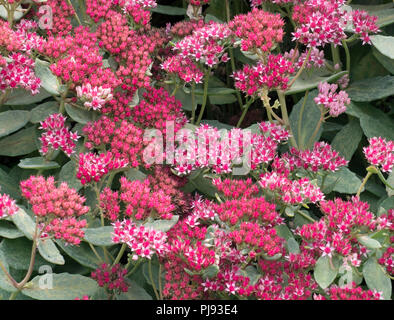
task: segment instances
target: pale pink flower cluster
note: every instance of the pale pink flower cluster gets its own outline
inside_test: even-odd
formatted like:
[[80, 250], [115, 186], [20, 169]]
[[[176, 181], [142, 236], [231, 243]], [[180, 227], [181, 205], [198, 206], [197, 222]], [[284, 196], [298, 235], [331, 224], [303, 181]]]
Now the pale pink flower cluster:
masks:
[[290, 133], [282, 126], [278, 124], [269, 122], [270, 121], [265, 121], [267, 122], [262, 122], [259, 124], [259, 128], [263, 133], [267, 133], [269, 137], [270, 137], [275, 141], [279, 143], [284, 142], [288, 140], [290, 136]]
[[324, 199], [324, 195], [321, 191], [320, 188], [312, 184], [308, 178], [303, 178], [299, 180], [291, 180], [284, 175], [275, 172], [271, 172], [262, 175], [259, 184], [264, 189], [268, 189], [272, 191], [277, 192], [284, 203], [293, 205], [297, 204], [306, 203], [316, 203]]
[[377, 33], [380, 31], [379, 28], [376, 23], [378, 18], [375, 16], [370, 16], [366, 11], [360, 10], [356, 10], [352, 12], [353, 23], [354, 25], [354, 32], [360, 35], [361, 40], [363, 41], [363, 44], [371, 44], [371, 40], [369, 34], [372, 33]]
[[0, 194], [0, 219], [9, 217], [16, 213], [18, 210], [18, 208], [14, 200], [11, 198], [6, 194]]
[[0, 64], [0, 92], [5, 90], [9, 88], [14, 89], [20, 87], [31, 92], [33, 94], [39, 93], [41, 82], [39, 78], [35, 76], [34, 70], [35, 64], [34, 60], [20, 53], [14, 53], [9, 57], [10, 61], [6, 63], [2, 68]]
[[339, 93], [335, 93], [339, 86], [336, 84], [329, 84], [325, 82], [321, 82], [318, 86], [319, 94], [314, 100], [316, 104], [321, 105], [329, 110], [329, 114], [333, 117], [337, 117], [346, 111], [346, 106], [350, 104], [350, 99], [345, 91], [340, 91]]
[[128, 161], [124, 159], [120, 159], [113, 156], [111, 152], [104, 153], [98, 154], [91, 153], [79, 154], [79, 165], [77, 174], [77, 178], [81, 180], [81, 183], [84, 185], [93, 181], [97, 182], [105, 175], [109, 173], [109, 171], [118, 169], [126, 167], [128, 165]]
[[38, 128], [46, 131], [41, 135], [40, 140], [42, 144], [40, 151], [44, 155], [48, 153], [50, 149], [55, 150], [61, 149], [70, 157], [75, 151], [76, 144], [75, 143], [79, 138], [78, 133], [69, 131], [69, 130], [65, 125], [66, 117], [59, 113], [50, 115], [47, 119], [39, 123], [42, 125]]
[[[157, 7], [157, 3], [156, 0], [126, 0], [124, 4], [125, 7], [132, 6], [140, 6], [144, 8], [153, 8]], [[112, 1], [118, 3], [119, 2], [118, 0]]]
[[[311, 49], [311, 52], [307, 61], [305, 64], [305, 68], [309, 69], [313, 67], [318, 68], [322, 68], [325, 64], [324, 51], [314, 47], [314, 48]], [[300, 55], [298, 50], [291, 49], [290, 51], [285, 53], [284, 56], [287, 59], [291, 61], [294, 59], [295, 62], [294, 65], [295, 70], [299, 70], [301, 68], [305, 61], [307, 56], [308, 51], [305, 51]]]
[[105, 104], [113, 98], [112, 91], [111, 93], [111, 88], [107, 88], [92, 86], [89, 82], [88, 84], [76, 87], [77, 96], [84, 102], [84, 106], [88, 109], [98, 110], [102, 108]]
[[369, 163], [375, 166], [379, 166], [383, 172], [391, 172], [394, 165], [394, 141], [388, 140], [381, 137], [374, 137], [369, 140], [369, 146], [363, 149], [365, 157]]
[[132, 252], [132, 259], [137, 260], [140, 258], [144, 258], [151, 259], [156, 252], [159, 256], [166, 253], [167, 249], [166, 241], [167, 237], [166, 233], [149, 228], [142, 225], [138, 226], [131, 220], [125, 220], [121, 222], [119, 220], [113, 224], [114, 230], [112, 241], [115, 243], [126, 243]]
[[161, 66], [163, 70], [167, 71], [168, 73], [177, 75], [180, 79], [187, 83], [192, 83], [190, 82], [198, 83], [202, 83], [203, 81], [204, 74], [195, 64], [190, 58], [184, 58], [178, 55], [175, 55], [165, 60]]
[[231, 34], [231, 31], [226, 24], [222, 24], [213, 22], [205, 26], [194, 31], [192, 35], [186, 37], [182, 40], [176, 43], [174, 50], [176, 50], [181, 57], [186, 58], [190, 58], [196, 61], [204, 64], [209, 67], [213, 67], [221, 62], [227, 62], [229, 59], [225, 52], [226, 46], [229, 42]]

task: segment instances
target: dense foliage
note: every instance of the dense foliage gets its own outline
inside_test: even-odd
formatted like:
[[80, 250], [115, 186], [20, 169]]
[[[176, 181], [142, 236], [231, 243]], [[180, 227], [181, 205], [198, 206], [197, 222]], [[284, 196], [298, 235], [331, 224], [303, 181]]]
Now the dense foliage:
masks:
[[394, 3], [390, 0], [206, 0], [202, 1], [108, 0], [0, 0], [0, 294], [3, 299], [152, 299], [367, 300], [391, 299], [394, 249], [394, 114]]

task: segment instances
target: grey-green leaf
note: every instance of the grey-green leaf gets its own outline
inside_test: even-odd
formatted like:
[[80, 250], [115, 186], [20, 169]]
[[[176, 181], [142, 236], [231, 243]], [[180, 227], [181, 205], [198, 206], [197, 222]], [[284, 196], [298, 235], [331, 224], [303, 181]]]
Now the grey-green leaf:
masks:
[[44, 240], [39, 240], [38, 246], [38, 250], [40, 254], [45, 260], [58, 265], [64, 265], [65, 261], [63, 257], [53, 241], [51, 239], [48, 239]]
[[[46, 274], [35, 277], [29, 284], [28, 288], [22, 290], [23, 294], [38, 300], [74, 300], [76, 297], [81, 298], [85, 295], [92, 296], [99, 288], [97, 282], [91, 278], [76, 274], [62, 273], [60, 274]], [[51, 276], [53, 281], [46, 281], [45, 276], [48, 280]], [[51, 283], [53, 287], [50, 287]]]
[[0, 137], [3, 137], [8, 135], [16, 131], [25, 126], [30, 119], [30, 111], [16, 110], [11, 110], [0, 113]]
[[337, 134], [333, 140], [331, 145], [333, 149], [340, 153], [346, 160], [350, 161], [354, 153], [357, 149], [363, 135], [363, 132], [360, 126], [358, 119], [351, 118], [347, 125], [342, 128]]
[[166, 232], [170, 230], [178, 221], [179, 220], [179, 216], [175, 215], [169, 220], [156, 220], [152, 222], [145, 223], [144, 226], [150, 228], [151, 228], [157, 231]]
[[77, 108], [68, 104], [65, 104], [65, 108], [69, 116], [75, 121], [82, 124], [86, 124], [89, 122], [93, 121], [95, 116], [95, 112], [92, 110], [85, 110]]
[[0, 220], [0, 237], [2, 237], [10, 239], [14, 239], [19, 238], [24, 236], [24, 234], [18, 229], [17, 229], [15, 225], [8, 221], [4, 220]]
[[371, 36], [371, 39], [372, 43], [377, 50], [384, 55], [391, 59], [394, 59], [394, 37], [390, 36], [374, 35], [375, 36]]
[[94, 245], [101, 246], [109, 246], [114, 245], [114, 244], [112, 240], [113, 227], [111, 226], [103, 226], [105, 227], [93, 228], [88, 228], [84, 229], [85, 233], [85, 235], [84, 239], [88, 242]]
[[381, 265], [377, 261], [375, 257], [370, 257], [364, 264], [362, 272], [365, 280], [370, 290], [376, 290], [379, 292], [383, 292], [384, 299], [388, 300], [391, 298], [392, 290], [392, 286], [391, 281], [386, 275]]
[[385, 98], [394, 95], [394, 76], [386, 75], [388, 76], [382, 76], [369, 79], [365, 79], [357, 81], [353, 83], [348, 87], [347, 92], [352, 101], [361, 102], [368, 102], [377, 100]]
[[59, 107], [57, 102], [53, 101], [49, 101], [51, 102], [46, 102], [38, 106], [31, 110], [31, 115], [30, 122], [34, 123], [38, 123], [43, 121], [49, 116], [58, 112]]
[[331, 266], [330, 259], [328, 256], [321, 256], [317, 261], [315, 266], [314, 273], [314, 277], [316, 281], [322, 289], [326, 289], [335, 279], [338, 274], [339, 270], [337, 259], [332, 258], [333, 266]]
[[47, 170], [59, 168], [60, 166], [57, 162], [53, 161], [48, 161], [42, 157], [35, 157], [33, 158], [28, 158], [22, 159], [18, 165], [20, 168], [27, 169]]
[[0, 140], [0, 155], [9, 156], [13, 157], [17, 156], [26, 155], [38, 149], [35, 143], [35, 127], [28, 127], [30, 128], [23, 129], [15, 133]]
[[323, 130], [321, 126], [314, 138], [312, 137], [321, 117], [321, 112], [319, 107], [315, 104], [314, 99], [317, 95], [317, 91], [310, 92], [304, 106], [304, 97], [294, 106], [292, 111], [290, 115], [290, 123], [292, 132], [297, 144], [300, 149], [306, 149], [319, 139]]

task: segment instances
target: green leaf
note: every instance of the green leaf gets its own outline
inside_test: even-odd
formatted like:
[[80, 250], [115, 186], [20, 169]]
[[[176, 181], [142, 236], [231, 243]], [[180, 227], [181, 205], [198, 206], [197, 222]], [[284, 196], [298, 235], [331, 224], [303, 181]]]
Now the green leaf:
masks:
[[394, 59], [390, 59], [386, 56], [382, 54], [375, 48], [373, 48], [372, 51], [374, 56], [382, 65], [382, 66], [392, 74], [394, 74]]
[[0, 193], [5, 193], [9, 195], [13, 198], [16, 199], [20, 199], [21, 197], [20, 192], [18, 186], [18, 182], [9, 175], [4, 170], [0, 169]]
[[[104, 261], [99, 261], [89, 246], [86, 242], [82, 242], [77, 246], [65, 245], [62, 241], [56, 240], [56, 244], [63, 250], [72, 258], [83, 266], [88, 267], [94, 269], [98, 268], [99, 264]], [[103, 250], [100, 248], [95, 248], [98, 253], [103, 257]]]
[[25, 155], [37, 150], [37, 146], [35, 144], [35, 127], [28, 127], [30, 128], [23, 129], [14, 134], [0, 140], [0, 155], [9, 156], [13, 157], [18, 156]]
[[23, 233], [28, 239], [32, 240], [34, 235], [35, 229], [35, 224], [31, 217], [28, 215], [22, 206], [19, 206], [19, 208], [18, 212], [11, 216], [11, 219], [18, 229], [23, 232]]
[[19, 238], [24, 236], [24, 234], [19, 230], [15, 227], [15, 225], [5, 220], [0, 220], [0, 237], [2, 237], [10, 239], [14, 239]]
[[315, 266], [314, 273], [314, 277], [316, 281], [322, 289], [325, 289], [330, 286], [330, 284], [334, 281], [338, 274], [339, 270], [339, 259], [334, 256], [333, 258], [332, 256], [332, 265], [331, 267], [330, 258], [327, 256], [321, 256], [317, 261]]
[[364, 236], [359, 236], [357, 237], [358, 241], [359, 242], [366, 247], [372, 249], [377, 249], [382, 247], [380, 243], [376, 240], [369, 237], [370, 236], [362, 235]]
[[35, 75], [41, 79], [41, 86], [46, 89], [46, 91], [50, 93], [55, 95], [59, 95], [60, 93], [60, 84], [57, 78], [52, 72], [49, 67], [51, 65], [47, 62], [41, 60], [37, 58], [35, 62]]
[[287, 246], [289, 253], [299, 254], [300, 252], [299, 243], [292, 237], [288, 239], [286, 243], [287, 243]]
[[377, 50], [382, 54], [386, 56], [391, 59], [394, 59], [394, 37], [390, 36], [374, 35], [375, 36], [371, 36], [371, 39], [372, 43]]
[[82, 188], [82, 185], [80, 181], [76, 176], [76, 166], [75, 162], [71, 160], [64, 165], [63, 166], [59, 173], [59, 181], [62, 181], [67, 182], [70, 188], [74, 188], [77, 192], [78, 191]]
[[[310, 75], [306, 72], [303, 72], [299, 78], [295, 82], [289, 90], [285, 91], [285, 95], [290, 95], [302, 92], [316, 88], [320, 82], [334, 82], [342, 77], [348, 72], [344, 71], [328, 76], [322, 76], [315, 72]], [[292, 80], [290, 77], [290, 81]]]
[[113, 226], [103, 226], [105, 227], [93, 228], [88, 228], [84, 229], [85, 233], [85, 238], [84, 236], [85, 241], [97, 246], [109, 246], [114, 245], [113, 241], [112, 240]]
[[39, 240], [38, 246], [38, 250], [40, 254], [45, 260], [58, 265], [64, 265], [65, 261], [63, 257], [53, 241], [51, 239], [48, 239], [44, 240]]
[[248, 277], [250, 280], [249, 284], [251, 285], [255, 285], [261, 277], [261, 275], [255, 267], [251, 265], [249, 265], [243, 270], [241, 270], [241, 274], [244, 276]]
[[22, 159], [18, 165], [20, 168], [27, 169], [47, 170], [59, 168], [60, 166], [57, 162], [51, 161], [47, 161], [45, 158], [41, 157], [36, 157], [32, 158], [28, 158]]
[[391, 129], [394, 127], [394, 120], [386, 114], [380, 110], [370, 104], [364, 103], [354, 103], [352, 102], [349, 106], [346, 112], [349, 114], [360, 118], [360, 125], [363, 130], [365, 135], [369, 138], [376, 137], [382, 137], [390, 140], [394, 140], [394, 130]]
[[143, 181], [146, 179], [147, 175], [135, 168], [130, 168], [125, 174], [128, 179], [128, 180], [133, 181], [137, 180], [142, 181]]
[[[394, 171], [392, 171], [389, 175], [387, 180], [386, 180], [389, 185], [393, 187], [394, 187]], [[394, 190], [390, 188], [387, 186], [386, 185], [386, 190], [389, 197], [394, 196]]]
[[348, 87], [347, 92], [352, 101], [361, 102], [368, 102], [377, 100], [385, 98], [394, 95], [394, 76], [386, 75], [388, 76], [384, 76], [367, 79], [360, 80], [353, 83]]
[[[153, 280], [156, 287], [157, 288], [159, 288], [159, 265], [157, 259], [153, 259], [151, 263], [152, 275]], [[146, 281], [149, 285], [152, 285], [152, 282], [150, 278], [149, 271], [149, 261], [146, 261], [142, 266], [142, 273]], [[161, 283], [164, 284], [165, 282], [165, 276], [164, 272], [162, 272], [161, 277]]]
[[51, 94], [47, 92], [44, 88], [41, 88], [39, 93], [35, 95], [33, 95], [28, 91], [21, 89], [18, 88], [11, 91], [11, 93], [8, 98], [4, 104], [7, 105], [31, 105], [31, 104], [39, 102], [51, 96]]
[[[9, 279], [2, 269], [1, 267], [0, 269], [0, 288], [8, 292], [14, 292], [18, 290], [14, 287]], [[4, 267], [9, 274], [10, 271], [9, 266], [6, 260], [6, 258], [3, 252], [0, 249], [0, 260]]]
[[216, 277], [220, 270], [218, 265], [210, 265], [204, 270], [202, 275], [203, 279], [211, 279]]
[[119, 300], [152, 300], [152, 297], [146, 292], [147, 291], [135, 282], [131, 281], [129, 289], [126, 293], [122, 293], [117, 296], [116, 299]]
[[150, 9], [150, 11], [161, 14], [168, 15], [185, 15], [186, 13], [186, 9], [178, 7], [171, 6], [165, 5], [158, 5], [154, 8]]
[[340, 153], [346, 160], [350, 161], [354, 153], [357, 149], [363, 135], [363, 132], [360, 126], [358, 119], [351, 118], [348, 124], [341, 129], [337, 134], [333, 140], [331, 145], [333, 149]]
[[0, 113], [0, 137], [3, 137], [8, 135], [18, 130], [26, 125], [30, 118], [30, 112], [28, 111], [16, 110], [9, 110], [11, 111], [7, 111]]
[[156, 220], [152, 222], [145, 223], [144, 226], [150, 228], [151, 228], [157, 231], [167, 232], [168, 231], [178, 222], [179, 218], [179, 216], [175, 215], [169, 220]]
[[374, 12], [374, 15], [378, 17], [377, 25], [381, 28], [391, 24], [394, 23], [394, 7], [393, 9], [383, 10], [379, 10], [381, 11]]
[[357, 176], [357, 175], [348, 169], [349, 168], [344, 167], [335, 172], [329, 173], [325, 180], [325, 185], [329, 186], [335, 183], [333, 190], [337, 192], [349, 194], [356, 194], [362, 182]]
[[50, 102], [43, 103], [31, 110], [31, 115], [30, 122], [34, 123], [38, 123], [43, 121], [52, 114], [54, 114], [58, 112], [59, 106], [58, 108], [58, 103], [54, 101], [50, 101]]
[[364, 264], [362, 272], [365, 280], [370, 290], [376, 290], [379, 292], [383, 292], [384, 299], [389, 300], [391, 299], [392, 290], [392, 286], [391, 281], [386, 275], [381, 265], [377, 262], [376, 258], [370, 257]]
[[[73, 300], [77, 297], [80, 298], [85, 295], [92, 296], [99, 288], [97, 282], [90, 278], [78, 274], [60, 273], [62, 274], [57, 274], [37, 276], [29, 283], [29, 287], [22, 290], [23, 294], [38, 300]], [[49, 277], [52, 276], [52, 288], [42, 288], [41, 282], [46, 284], [43, 277]]]
[[279, 237], [284, 238], [286, 240], [287, 240], [293, 237], [293, 235], [289, 228], [288, 228], [286, 224], [282, 224], [275, 227], [275, 228]]
[[93, 121], [95, 117], [95, 112], [92, 110], [83, 110], [72, 106], [68, 104], [65, 104], [65, 108], [69, 116], [75, 121], [82, 124], [86, 124], [89, 122]]
[[[0, 249], [3, 253], [6, 261], [9, 266], [17, 270], [28, 270], [30, 263], [32, 248], [32, 241], [29, 240], [23, 237], [15, 239], [3, 239], [0, 245]], [[36, 255], [35, 263], [33, 269], [34, 271], [38, 271], [40, 266], [44, 265], [48, 265], [48, 262], [41, 257], [40, 255]]]
[[314, 139], [310, 140], [318, 124], [321, 117], [321, 112], [319, 107], [315, 104], [314, 99], [317, 95], [317, 91], [313, 91], [309, 93], [309, 94], [304, 107], [304, 111], [302, 113], [302, 108], [304, 101], [304, 97], [294, 106], [289, 118], [292, 132], [295, 139], [299, 148], [302, 149], [308, 148], [308, 144], [318, 141], [324, 128], [320, 127], [320, 128]]
[[196, 187], [197, 191], [198, 190], [204, 194], [211, 197], [215, 197], [215, 194], [217, 191], [216, 187], [212, 184], [212, 180], [207, 178], [202, 175], [204, 174], [199, 174], [196, 178], [188, 180]]

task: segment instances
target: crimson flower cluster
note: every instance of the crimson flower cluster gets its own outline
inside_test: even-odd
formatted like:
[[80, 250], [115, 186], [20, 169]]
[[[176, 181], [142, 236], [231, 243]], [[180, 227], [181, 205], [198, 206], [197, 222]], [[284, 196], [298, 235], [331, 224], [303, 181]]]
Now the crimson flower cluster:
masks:
[[27, 199], [32, 206], [32, 210], [37, 218], [41, 228], [41, 232], [48, 235], [52, 235], [57, 239], [62, 239], [67, 243], [78, 245], [85, 234], [82, 228], [86, 228], [86, 220], [77, 219], [89, 212], [90, 208], [84, 205], [85, 198], [79, 195], [75, 189], [70, 188], [66, 182], [62, 182], [59, 187], [56, 187], [54, 178], [50, 177], [46, 179], [41, 176], [31, 176], [30, 178], [21, 182], [20, 185], [23, 197]]

